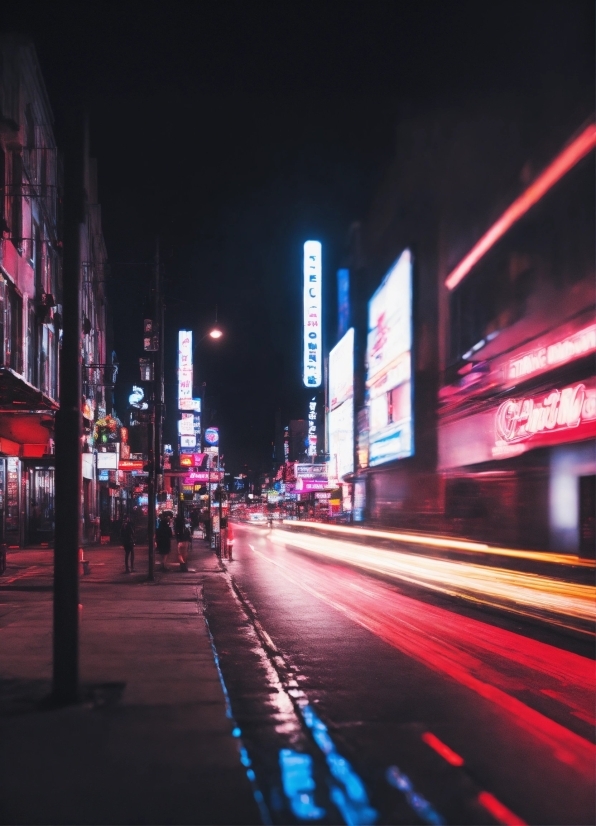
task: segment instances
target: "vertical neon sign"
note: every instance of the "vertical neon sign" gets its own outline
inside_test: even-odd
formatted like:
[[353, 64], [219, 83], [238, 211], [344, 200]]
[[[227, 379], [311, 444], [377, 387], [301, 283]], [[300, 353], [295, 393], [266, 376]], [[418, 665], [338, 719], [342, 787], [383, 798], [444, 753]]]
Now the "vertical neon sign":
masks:
[[321, 252], [321, 243], [317, 241], [307, 241], [304, 245], [304, 329], [303, 382], [306, 387], [313, 388], [319, 387], [322, 382], [322, 279]]
[[192, 397], [193, 389], [192, 341], [192, 331], [180, 330], [179, 335], [178, 360], [178, 406], [180, 410], [193, 410], [193, 401]]

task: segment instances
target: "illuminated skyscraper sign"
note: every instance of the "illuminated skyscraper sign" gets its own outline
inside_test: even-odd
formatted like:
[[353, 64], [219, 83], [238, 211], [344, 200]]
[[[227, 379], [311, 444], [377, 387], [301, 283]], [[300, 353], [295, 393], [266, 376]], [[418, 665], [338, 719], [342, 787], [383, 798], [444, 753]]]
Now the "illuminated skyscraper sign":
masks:
[[304, 344], [303, 367], [303, 382], [306, 387], [313, 388], [319, 387], [322, 382], [322, 270], [321, 261], [321, 243], [317, 241], [307, 241], [304, 245]]

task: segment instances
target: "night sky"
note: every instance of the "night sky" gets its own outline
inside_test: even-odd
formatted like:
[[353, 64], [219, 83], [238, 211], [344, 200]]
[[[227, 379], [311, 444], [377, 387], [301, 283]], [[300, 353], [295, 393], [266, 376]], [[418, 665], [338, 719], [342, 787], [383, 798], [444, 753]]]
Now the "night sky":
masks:
[[[2, 28], [30, 33], [34, 39], [56, 119], [55, 132], [60, 145], [67, 113], [81, 107], [90, 113], [92, 152], [98, 159], [100, 196], [108, 254], [114, 265], [110, 290], [120, 371], [119, 415], [127, 415], [122, 401], [137, 373], [146, 285], [143, 268], [122, 266], [150, 261], [159, 235], [166, 286], [168, 400], [174, 400], [176, 330], [187, 325], [199, 339], [218, 315], [226, 335], [220, 342], [204, 341], [197, 349], [195, 388], [206, 382], [213, 423], [220, 426], [227, 469], [237, 472], [245, 463], [255, 470], [269, 463], [277, 408], [283, 421], [305, 416], [306, 391], [301, 388], [301, 259], [303, 242], [309, 238], [322, 240], [329, 329], [335, 329], [334, 282], [351, 222], [365, 218], [372, 195], [392, 156], [394, 129], [404, 116], [455, 103], [471, 111], [492, 95], [506, 94], [526, 99], [591, 83], [594, 69], [593, 2], [341, 2], [286, 3], [33, 3], [2, 10]], [[170, 402], [166, 433], [174, 439], [175, 412]]]

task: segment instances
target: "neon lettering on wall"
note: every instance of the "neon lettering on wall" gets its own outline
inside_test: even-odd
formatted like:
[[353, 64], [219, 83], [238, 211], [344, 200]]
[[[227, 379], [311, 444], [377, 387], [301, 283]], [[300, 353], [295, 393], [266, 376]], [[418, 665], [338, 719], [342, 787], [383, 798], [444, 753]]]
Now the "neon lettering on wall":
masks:
[[541, 347], [510, 359], [508, 363], [507, 375], [510, 380], [520, 379], [560, 365], [581, 357], [590, 353], [596, 351], [596, 325], [591, 325], [574, 334], [550, 345]]
[[596, 393], [584, 384], [580, 383], [565, 388], [561, 391], [556, 389], [541, 397], [527, 397], [519, 399], [510, 399], [502, 403], [496, 413], [495, 426], [497, 443], [502, 442], [511, 444], [526, 440], [541, 432], [577, 428], [581, 423], [596, 419]]
[[321, 243], [317, 241], [307, 241], [304, 245], [304, 256], [303, 265], [304, 281], [303, 306], [304, 318], [303, 325], [304, 329], [303, 338], [304, 343], [303, 358], [303, 382], [305, 386], [312, 388], [320, 387], [322, 379], [322, 289]]
[[312, 456], [317, 456], [317, 431], [316, 422], [317, 418], [316, 405], [316, 401], [314, 397], [309, 403], [308, 424], [308, 448], [307, 455]]

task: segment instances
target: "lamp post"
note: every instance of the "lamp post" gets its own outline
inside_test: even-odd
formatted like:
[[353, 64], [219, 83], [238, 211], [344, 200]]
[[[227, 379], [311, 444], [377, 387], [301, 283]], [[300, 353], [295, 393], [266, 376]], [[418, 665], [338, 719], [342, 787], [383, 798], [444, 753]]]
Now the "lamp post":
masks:
[[[217, 309], [216, 307], [215, 322], [213, 327], [193, 344], [193, 362], [198, 347], [205, 339], [210, 338], [214, 340], [218, 340], [223, 337], [224, 333], [217, 323]], [[209, 541], [211, 544], [211, 538], [213, 534], [212, 527], [211, 509], [212, 505], [211, 486], [211, 456], [208, 456], [207, 471], [208, 469], [208, 514], [209, 536]], [[201, 425], [200, 446], [204, 443], [205, 420], [206, 413], [205, 409], [206, 387], [206, 382], [203, 382], [201, 392]]]

